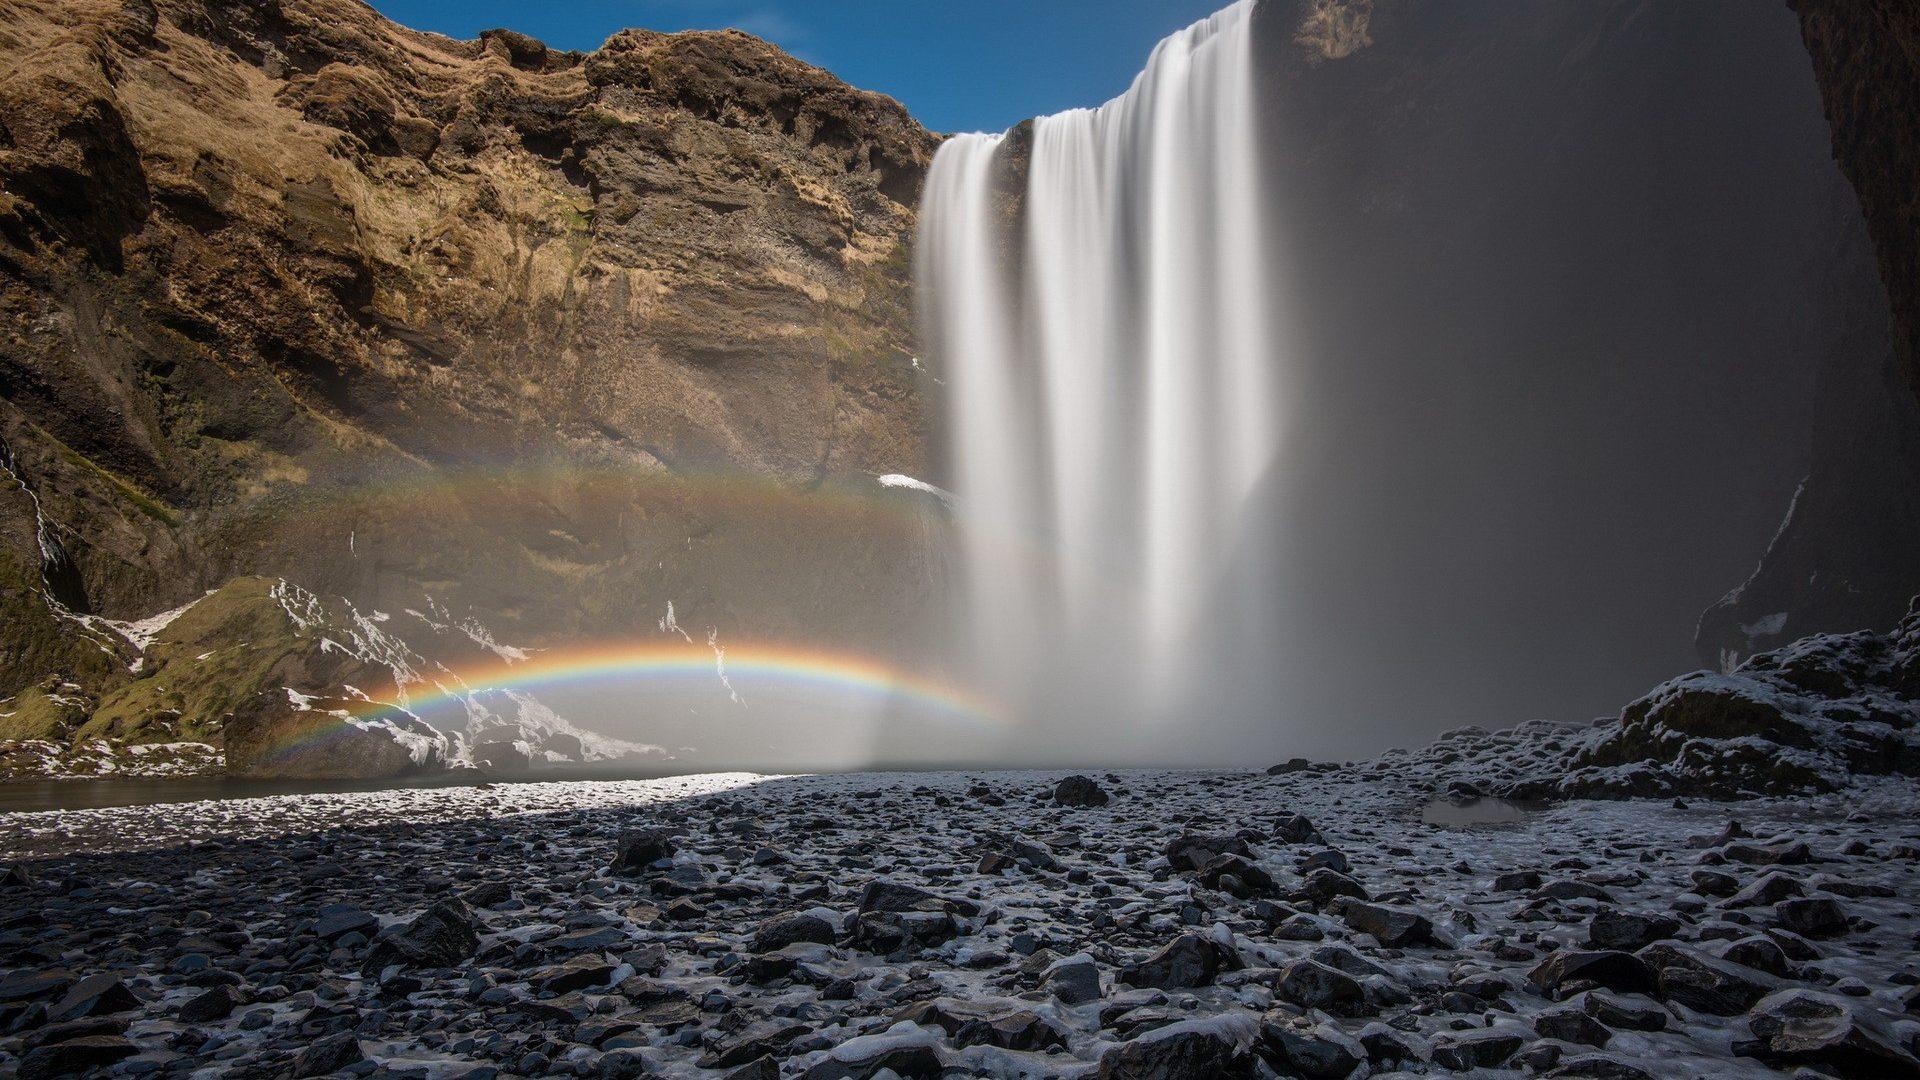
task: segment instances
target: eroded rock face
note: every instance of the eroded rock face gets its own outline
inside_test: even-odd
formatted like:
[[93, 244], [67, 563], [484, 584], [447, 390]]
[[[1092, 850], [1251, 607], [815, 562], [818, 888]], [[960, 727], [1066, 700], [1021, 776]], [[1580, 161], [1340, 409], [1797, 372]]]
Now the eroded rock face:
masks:
[[827, 582], [849, 636], [914, 637], [879, 594], [937, 588], [937, 530], [896, 492], [869, 500], [876, 474], [927, 475], [925, 375], [913, 361], [905, 255], [919, 183], [936, 141], [890, 98], [858, 91], [746, 34], [620, 32], [593, 54], [563, 53], [505, 31], [469, 43], [413, 32], [343, 0], [36, 3], [13, 7], [0, 46], [0, 320], [0, 430], [11, 476], [0, 476], [0, 697], [58, 672], [104, 694], [128, 672], [44, 602], [35, 506], [69, 550], [72, 574], [57, 598], [70, 611], [142, 619], [249, 572], [287, 577], [321, 593], [423, 609], [425, 592], [524, 641], [635, 633], [678, 595], [685, 613], [696, 595], [775, 639], [828, 613], [754, 573], [774, 535], [793, 576]]

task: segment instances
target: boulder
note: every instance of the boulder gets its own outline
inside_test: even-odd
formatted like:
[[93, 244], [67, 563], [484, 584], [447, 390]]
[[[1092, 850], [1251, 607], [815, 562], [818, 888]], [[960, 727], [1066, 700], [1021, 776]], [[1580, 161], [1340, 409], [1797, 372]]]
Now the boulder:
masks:
[[1097, 807], [1106, 805], [1109, 801], [1109, 794], [1088, 776], [1074, 775], [1063, 779], [1055, 786], [1054, 799], [1058, 805], [1074, 807]]
[[1193, 988], [1212, 984], [1220, 972], [1237, 969], [1240, 965], [1237, 955], [1208, 936], [1191, 933], [1181, 935], [1141, 962], [1121, 968], [1117, 980], [1136, 987], [1168, 990]]
[[409, 968], [445, 968], [455, 966], [473, 956], [479, 941], [478, 924], [471, 910], [458, 897], [448, 897], [437, 902], [410, 922], [399, 928], [390, 928], [378, 937], [369, 951], [363, 970], [376, 973], [392, 963]]
[[1750, 1041], [1734, 1043], [1736, 1052], [1784, 1069], [1803, 1065], [1845, 1077], [1900, 1078], [1920, 1077], [1920, 1061], [1901, 1046], [1899, 1040], [1880, 1020], [1841, 997], [1802, 988], [1781, 990], [1757, 1002], [1745, 1018], [1752, 1037]]
[[1384, 947], [1393, 948], [1436, 944], [1433, 925], [1425, 916], [1409, 909], [1347, 899], [1337, 912], [1350, 927], [1359, 932], [1369, 934]]
[[1318, 1009], [1337, 1016], [1359, 1016], [1368, 1011], [1364, 990], [1358, 981], [1345, 973], [1310, 959], [1295, 960], [1283, 968], [1274, 988], [1277, 998], [1305, 1008]]

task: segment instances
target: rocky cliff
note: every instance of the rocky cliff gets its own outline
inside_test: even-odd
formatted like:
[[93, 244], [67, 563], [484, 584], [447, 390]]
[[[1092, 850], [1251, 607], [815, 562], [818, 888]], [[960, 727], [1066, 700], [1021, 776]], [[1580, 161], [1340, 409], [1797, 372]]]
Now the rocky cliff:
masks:
[[1750, 578], [1705, 612], [1696, 641], [1708, 662], [1733, 660], [1811, 633], [1884, 625], [1899, 614], [1904, 599], [1920, 586], [1920, 461], [1920, 204], [1920, 139], [1913, 119], [1920, 114], [1920, 17], [1910, 5], [1876, 0], [1794, 0], [1802, 34], [1831, 128], [1833, 156], [1857, 195], [1885, 291], [1875, 296], [1876, 309], [1857, 311], [1822, 363], [1811, 466], [1768, 551]]
[[858, 91], [746, 34], [620, 32], [591, 54], [560, 52], [505, 30], [465, 43], [401, 28], [352, 0], [9, 0], [0, 23], [0, 666], [0, 697], [58, 676], [107, 696], [140, 677], [112, 624], [153, 616], [247, 574], [268, 574], [367, 604], [483, 613], [499, 633], [527, 643], [649, 629], [671, 599], [689, 620], [774, 639], [804, 623], [814, 639], [911, 641], [938, 560], [924, 506], [873, 484], [875, 475], [925, 471], [928, 380], [912, 356], [905, 273], [913, 203], [936, 141], [890, 98]]

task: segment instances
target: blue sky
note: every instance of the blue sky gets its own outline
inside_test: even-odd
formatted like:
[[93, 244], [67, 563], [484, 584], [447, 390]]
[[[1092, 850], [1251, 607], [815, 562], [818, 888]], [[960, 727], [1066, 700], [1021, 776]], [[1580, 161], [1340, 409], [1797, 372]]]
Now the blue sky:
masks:
[[534, 5], [520, 0], [371, 0], [375, 8], [404, 25], [469, 39], [485, 28], [504, 27], [530, 34], [555, 47], [589, 50], [623, 26], [662, 30], [737, 28], [759, 35], [861, 87], [888, 93], [902, 102], [927, 126], [937, 131], [1000, 130], [1028, 116], [1099, 103], [1124, 91], [1157, 40], [1227, 4], [1230, 0], [575, 0]]

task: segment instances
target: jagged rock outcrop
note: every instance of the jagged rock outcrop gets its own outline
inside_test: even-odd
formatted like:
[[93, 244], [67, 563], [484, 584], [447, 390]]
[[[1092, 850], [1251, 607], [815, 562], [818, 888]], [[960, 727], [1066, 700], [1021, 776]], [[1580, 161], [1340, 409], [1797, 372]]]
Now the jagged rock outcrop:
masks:
[[[142, 619], [248, 574], [266, 574], [363, 603], [476, 611], [522, 642], [632, 635], [652, 627], [671, 599], [685, 616], [761, 638], [911, 645], [941, 573], [937, 514], [908, 490], [879, 490], [876, 474], [927, 475], [928, 377], [913, 358], [905, 265], [915, 197], [936, 141], [894, 101], [847, 85], [747, 34], [620, 32], [593, 54], [562, 52], [504, 30], [467, 43], [405, 29], [350, 0], [22, 0], [0, 27], [0, 581], [0, 696], [58, 675], [108, 697], [131, 682], [119, 644], [87, 618]], [[63, 577], [47, 573], [46, 540], [63, 549]]]
[[1890, 632], [1815, 635], [1749, 658], [1728, 673], [1701, 671], [1671, 679], [1627, 706], [1618, 717], [1578, 726], [1535, 721], [1496, 733], [1470, 728], [1449, 733], [1433, 746], [1411, 753], [1393, 751], [1378, 760], [1382, 770], [1421, 779], [1436, 789], [1463, 796], [1494, 795], [1521, 798], [1622, 798], [1685, 795], [1730, 798], [1836, 791], [1865, 776], [1920, 776], [1920, 601], [1917, 596], [1904, 619]]

